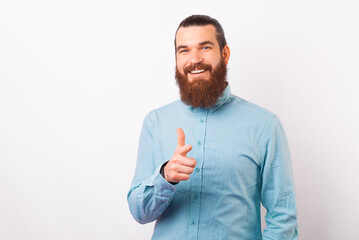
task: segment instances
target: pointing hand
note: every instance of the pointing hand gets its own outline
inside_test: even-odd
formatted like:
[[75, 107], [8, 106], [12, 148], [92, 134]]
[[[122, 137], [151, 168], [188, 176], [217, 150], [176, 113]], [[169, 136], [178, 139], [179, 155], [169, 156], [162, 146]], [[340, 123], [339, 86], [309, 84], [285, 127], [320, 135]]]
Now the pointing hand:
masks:
[[185, 155], [192, 149], [192, 145], [185, 145], [185, 135], [182, 128], [178, 128], [177, 131], [178, 140], [177, 141], [177, 146], [175, 151], [172, 157], [169, 161], [164, 168], [164, 172], [165, 178], [168, 182], [178, 182], [188, 180], [196, 165], [196, 160]]

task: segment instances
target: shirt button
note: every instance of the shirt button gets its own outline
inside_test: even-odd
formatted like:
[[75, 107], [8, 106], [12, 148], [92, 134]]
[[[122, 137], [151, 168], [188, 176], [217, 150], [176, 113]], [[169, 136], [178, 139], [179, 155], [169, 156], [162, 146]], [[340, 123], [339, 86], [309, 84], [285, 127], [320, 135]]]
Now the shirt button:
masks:
[[200, 122], [203, 123], [205, 121], [202, 119], [200, 119]]
[[197, 172], [200, 172], [200, 169], [199, 168], [195, 168], [196, 173]]
[[192, 226], [196, 225], [196, 223], [197, 222], [193, 221], [191, 223]]
[[198, 200], [198, 196], [197, 195], [193, 197], [194, 200]]
[[198, 141], [197, 144], [200, 145], [203, 143], [200, 141]]

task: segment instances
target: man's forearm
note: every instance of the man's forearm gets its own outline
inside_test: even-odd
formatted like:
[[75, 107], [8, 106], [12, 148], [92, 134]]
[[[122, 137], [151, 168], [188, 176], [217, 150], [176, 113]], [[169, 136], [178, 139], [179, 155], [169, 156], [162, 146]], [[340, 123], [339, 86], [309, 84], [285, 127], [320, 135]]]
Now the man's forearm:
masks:
[[136, 221], [143, 224], [156, 220], [163, 212], [167, 207], [171, 201], [174, 195], [175, 191], [175, 187], [164, 179], [160, 173], [160, 168], [157, 168], [154, 174], [150, 178], [143, 181], [132, 186], [128, 194], [127, 198], [131, 213]]

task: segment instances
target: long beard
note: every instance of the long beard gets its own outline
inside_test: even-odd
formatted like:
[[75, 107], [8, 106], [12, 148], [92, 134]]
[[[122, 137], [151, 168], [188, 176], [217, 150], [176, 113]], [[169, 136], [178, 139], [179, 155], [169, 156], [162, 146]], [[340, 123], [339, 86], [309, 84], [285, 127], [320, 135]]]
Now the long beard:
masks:
[[186, 78], [188, 72], [195, 69], [196, 66], [187, 69], [184, 69], [184, 74], [181, 74], [176, 66], [176, 72], [175, 76], [177, 85], [179, 86], [180, 94], [181, 99], [185, 104], [190, 105], [196, 108], [200, 107], [203, 108], [208, 108], [213, 106], [217, 102], [218, 98], [222, 96], [223, 92], [228, 84], [226, 80], [227, 76], [227, 67], [225, 63], [223, 57], [220, 62], [216, 68], [212, 72], [211, 66], [204, 65], [203, 68], [197, 66], [199, 70], [200, 69], [206, 69], [210, 71], [211, 75], [209, 80], [204, 80], [200, 79], [189, 82], [187, 76]]

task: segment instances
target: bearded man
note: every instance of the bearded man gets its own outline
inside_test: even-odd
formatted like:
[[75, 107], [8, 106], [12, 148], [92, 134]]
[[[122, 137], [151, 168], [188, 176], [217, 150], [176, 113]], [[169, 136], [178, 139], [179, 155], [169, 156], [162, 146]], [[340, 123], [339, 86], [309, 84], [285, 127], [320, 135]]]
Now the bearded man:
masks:
[[[205, 15], [193, 15], [183, 20], [178, 27], [175, 38], [176, 62], [176, 80], [180, 90], [181, 99], [153, 111], [145, 117], [141, 132], [135, 174], [127, 197], [131, 214], [140, 224], [156, 221], [152, 239], [181, 240], [190, 239], [213, 240], [226, 239], [263, 239], [286, 240], [297, 239], [297, 215], [294, 184], [289, 149], [283, 128], [277, 116], [269, 111], [232, 94], [226, 79], [230, 50], [227, 45], [222, 27], [217, 20]], [[261, 203], [267, 209], [266, 226], [262, 234], [260, 208]]]

